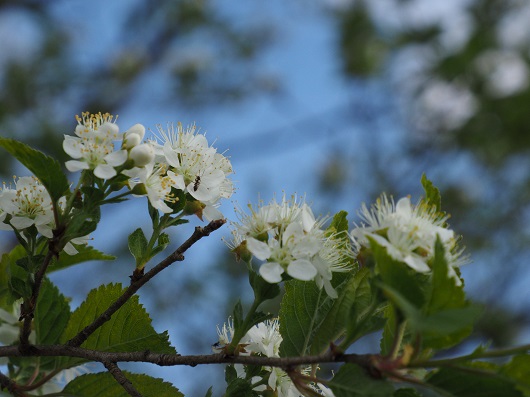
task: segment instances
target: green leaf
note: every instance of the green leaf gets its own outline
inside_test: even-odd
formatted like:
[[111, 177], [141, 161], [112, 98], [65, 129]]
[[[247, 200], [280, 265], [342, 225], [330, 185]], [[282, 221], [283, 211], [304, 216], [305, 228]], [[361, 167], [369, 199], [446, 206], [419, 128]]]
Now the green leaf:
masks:
[[37, 255], [32, 257], [28, 256], [25, 256], [15, 261], [17, 265], [21, 267], [25, 270], [30, 273], [35, 273], [36, 271], [40, 266], [44, 260], [44, 255]]
[[237, 377], [237, 372], [234, 366], [235, 365], [227, 365], [225, 368], [225, 380], [227, 384], [228, 384], [234, 381], [238, 376]]
[[64, 269], [77, 264], [89, 261], [108, 261], [117, 259], [115, 256], [103, 253], [87, 245], [82, 244], [76, 246], [78, 253], [74, 255], [69, 255], [63, 252], [58, 259], [55, 259], [52, 264], [48, 269], [48, 273]]
[[523, 393], [515, 388], [515, 384], [508, 378], [491, 371], [492, 364], [486, 363], [473, 363], [472, 366], [460, 368], [441, 368], [430, 377], [426, 382], [435, 387], [449, 392], [456, 397], [524, 397]]
[[59, 343], [60, 337], [68, 322], [71, 314], [69, 305], [67, 300], [51, 282], [46, 277], [43, 281], [35, 311], [35, 327], [37, 344], [55, 344]]
[[243, 337], [247, 330], [241, 331], [239, 331], [240, 327], [242, 326], [244, 321], [243, 310], [242, 305], [240, 300], [239, 299], [234, 307], [233, 313], [234, 329], [237, 334], [241, 334]]
[[362, 368], [355, 364], [344, 364], [331, 381], [328, 382], [328, 386], [332, 389], [335, 397], [389, 397], [393, 395], [394, 389], [390, 383], [381, 379], [375, 379], [369, 376]]
[[213, 387], [211, 386], [207, 391], [205, 397], [212, 397], [213, 393]]
[[333, 305], [333, 300], [322, 290], [317, 287], [315, 283], [296, 280], [292, 280], [285, 283], [285, 294], [282, 300], [279, 315], [281, 319], [280, 326], [280, 332], [283, 338], [280, 348], [280, 357], [293, 356], [301, 356], [306, 355], [311, 344], [314, 333], [319, 329]]
[[435, 187], [433, 183], [427, 178], [425, 174], [422, 174], [421, 183], [424, 189], [426, 198], [426, 202], [430, 205], [434, 206], [439, 213], [441, 210], [441, 197], [439, 189]]
[[326, 231], [338, 233], [343, 232], [348, 233], [349, 228], [349, 224], [347, 218], [348, 213], [345, 211], [339, 211], [339, 212], [335, 214], [332, 220], [332, 221]]
[[503, 375], [511, 379], [516, 382], [516, 386], [520, 391], [524, 392], [525, 396], [530, 396], [530, 355], [518, 355], [514, 356], [510, 362], [502, 366], [499, 372]]
[[[424, 334], [423, 346], [438, 349], [447, 348], [455, 345], [468, 336], [472, 331], [472, 325], [479, 315], [481, 310], [478, 306], [470, 304], [466, 299], [463, 285], [457, 285], [455, 279], [449, 275], [449, 265], [445, 257], [444, 248], [442, 243], [438, 237], [435, 244], [435, 253], [432, 268], [432, 278], [430, 296], [424, 311], [425, 314], [430, 317], [431, 324], [445, 322], [451, 323], [454, 327], [454, 331], [450, 332], [445, 327], [445, 332], [428, 332]], [[467, 319], [461, 317], [469, 315]]]
[[[340, 347], [346, 347], [356, 339], [366, 333], [375, 331], [372, 326], [373, 322], [364, 320], [377, 320], [377, 317], [368, 312], [371, 305], [373, 296], [369, 281], [371, 274], [370, 269], [364, 268], [350, 276], [337, 290], [338, 294], [338, 298], [334, 300], [331, 308], [322, 322], [322, 324], [315, 333], [312, 344], [311, 350], [311, 354], [318, 354], [326, 350], [329, 346], [330, 342], [334, 341], [339, 337], [348, 329], [345, 340]], [[378, 325], [382, 326], [382, 322]]]
[[392, 258], [387, 252], [386, 248], [379, 245], [375, 240], [368, 237], [377, 266], [380, 275], [385, 285], [396, 291], [416, 308], [421, 308], [424, 304], [426, 299], [424, 290], [427, 277], [416, 272], [405, 264]]
[[[49, 280], [45, 278], [43, 281], [35, 311], [35, 318], [34, 320], [37, 344], [58, 344], [62, 333], [68, 322], [71, 314], [69, 305], [67, 300]], [[60, 368], [62, 360], [56, 357], [40, 357], [40, 369], [50, 371]]]
[[129, 235], [128, 240], [128, 246], [131, 253], [136, 260], [136, 268], [143, 268], [149, 258], [147, 257], [151, 254], [147, 252], [148, 246], [148, 242], [141, 228], [137, 228], [134, 232]]
[[157, 246], [152, 249], [151, 254], [150, 256], [153, 257], [164, 250], [169, 244], [170, 242], [169, 236], [165, 233], [161, 233], [157, 240]]
[[[78, 377], [71, 381], [63, 390], [61, 394], [79, 397], [91, 397], [95, 396], [102, 397], [130, 397], [123, 387], [108, 373], [85, 374]], [[184, 396], [179, 390], [169, 383], [161, 379], [142, 374], [135, 374], [124, 371], [123, 372], [126, 377], [143, 397], [159, 397], [163, 396], [180, 397]]]
[[232, 382], [228, 384], [226, 392], [223, 397], [252, 397], [255, 395], [252, 390], [252, 384], [247, 380], [239, 378], [235, 378]]
[[481, 312], [481, 308], [475, 305], [471, 305], [461, 308], [444, 310], [430, 315], [425, 315], [396, 290], [389, 286], [380, 283], [381, 288], [385, 294], [401, 311], [408, 321], [411, 330], [421, 333], [426, 338], [431, 335], [438, 336], [445, 336], [459, 331], [468, 327], [477, 319]]
[[251, 269], [249, 271], [249, 282], [253, 290], [256, 301], [260, 303], [274, 298], [279, 295], [280, 291], [279, 285], [276, 283], [269, 283], [266, 281], [257, 273]]
[[[105, 323], [98, 329], [83, 343], [82, 347], [89, 349], [105, 351], [120, 352], [149, 350], [158, 353], [176, 354], [175, 349], [170, 346], [167, 332], [159, 334], [153, 328], [150, 317], [138, 300], [138, 296], [134, 295], [127, 301], [119, 311], [114, 314], [110, 320]], [[87, 298], [73, 313], [61, 338], [62, 343], [66, 342], [91, 323], [111, 305], [117, 298], [123, 294], [124, 290], [120, 284], [101, 285], [89, 293]], [[76, 365], [84, 361], [79, 359], [69, 359], [68, 364]]]
[[62, 170], [60, 163], [56, 160], [39, 151], [34, 149], [27, 145], [13, 139], [5, 138], [0, 137], [0, 145], [18, 160], [36, 176], [47, 190], [54, 202], [57, 202], [69, 189], [69, 184], [67, 179]]

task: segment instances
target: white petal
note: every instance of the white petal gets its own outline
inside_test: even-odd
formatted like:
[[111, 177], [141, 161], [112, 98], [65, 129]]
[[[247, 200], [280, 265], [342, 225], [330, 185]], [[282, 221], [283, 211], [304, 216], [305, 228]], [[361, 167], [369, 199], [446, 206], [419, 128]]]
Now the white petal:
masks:
[[54, 237], [53, 236], [52, 228], [48, 225], [36, 225], [36, 227], [39, 233], [45, 237], [50, 238]]
[[267, 262], [260, 267], [259, 272], [263, 279], [270, 283], [277, 283], [283, 281], [281, 276], [284, 270], [279, 263], [273, 262]]
[[167, 161], [171, 166], [176, 167], [180, 167], [180, 161], [178, 157], [178, 153], [172, 148], [170, 143], [166, 142], [164, 146], [163, 151]]
[[24, 229], [34, 224], [34, 220], [27, 217], [19, 216], [14, 216], [10, 221], [13, 227], [17, 229]]
[[65, 163], [66, 168], [71, 172], [77, 172], [75, 171], [85, 170], [90, 168], [89, 164], [85, 162], [74, 160], [70, 160]]
[[210, 189], [207, 185], [203, 184], [202, 181], [197, 184], [195, 182], [191, 183], [187, 186], [187, 190], [190, 194], [192, 196], [196, 199], [203, 202], [212, 201], [216, 200], [219, 196], [219, 189], [214, 189], [216, 188]]
[[136, 124], [129, 128], [130, 129], [126, 132], [126, 136], [130, 134], [135, 134], [139, 136], [141, 141], [144, 137], [145, 133], [145, 127], [141, 124]]
[[167, 175], [169, 176], [173, 183], [175, 188], [179, 189], [184, 191], [186, 188], [185, 182], [183, 177], [182, 175], [178, 175], [171, 171], [167, 171]]
[[312, 280], [317, 275], [317, 271], [311, 262], [305, 259], [297, 259], [289, 264], [287, 268], [287, 273], [292, 277], [299, 280], [306, 281]]
[[261, 260], [267, 260], [271, 255], [271, 249], [267, 244], [252, 237], [250, 237], [246, 240], [247, 242], [247, 249], [257, 258]]
[[116, 170], [111, 166], [106, 164], [99, 164], [94, 170], [94, 175], [102, 179], [109, 179], [113, 177], [117, 174]]
[[82, 156], [80, 148], [81, 144], [82, 146], [81, 139], [77, 138], [67, 135], [65, 135], [65, 138], [63, 142], [63, 148], [66, 153], [71, 157], [75, 159], [81, 158]]
[[406, 218], [410, 218], [412, 214], [411, 202], [409, 197], [404, 197], [399, 200], [396, 205], [396, 213]]
[[71, 255], [69, 256], [75, 255], [79, 252], [78, 251], [69, 241], [64, 247], [63, 249], [66, 254]]
[[211, 205], [206, 205], [202, 212], [203, 216], [209, 221], [223, 219], [224, 217], [222, 213], [215, 207]]
[[411, 255], [407, 255], [404, 259], [404, 261], [408, 266], [417, 271], [421, 273], [426, 273], [431, 271], [430, 267], [421, 259], [418, 257]]
[[110, 165], [114, 167], [120, 166], [124, 164], [126, 161], [128, 156], [126, 150], [120, 150], [111, 153], [104, 157], [105, 161]]
[[338, 295], [336, 291], [331, 284], [329, 280], [323, 280], [323, 284], [326, 292], [330, 298], [335, 299], [339, 296]]

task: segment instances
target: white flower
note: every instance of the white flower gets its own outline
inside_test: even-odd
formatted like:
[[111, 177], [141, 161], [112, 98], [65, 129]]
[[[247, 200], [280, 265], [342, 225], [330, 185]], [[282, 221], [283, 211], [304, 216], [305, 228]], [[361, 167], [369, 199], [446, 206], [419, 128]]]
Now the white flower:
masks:
[[[15, 229], [20, 230], [25, 229], [33, 225], [37, 228], [38, 232], [51, 239], [52, 235], [52, 229], [51, 225], [54, 221], [53, 214], [52, 200], [47, 191], [37, 178], [33, 177], [21, 177], [15, 180], [15, 189], [8, 188], [4, 184], [0, 200], [0, 207], [3, 212], [3, 218], [5, 219], [4, 213], [11, 215], [10, 223]], [[10, 227], [1, 222], [0, 228], [5, 230], [10, 229]]]
[[236, 212], [239, 222], [232, 223], [234, 239], [232, 246], [236, 247], [236, 242], [245, 242], [247, 250], [257, 259], [264, 262], [259, 269], [260, 274], [267, 282], [274, 283], [282, 281], [285, 272], [292, 278], [304, 281], [314, 280], [320, 288], [324, 287], [330, 297], [336, 298], [337, 294], [331, 284], [332, 274], [336, 272], [345, 272], [350, 270], [350, 259], [352, 255], [349, 239], [345, 236], [333, 235], [328, 237], [322, 229], [324, 219], [316, 220], [310, 208], [303, 199], [297, 200], [294, 196], [289, 200], [284, 196], [279, 204], [274, 198], [267, 206], [260, 202], [257, 209], [249, 205], [250, 215], [243, 212], [240, 208], [236, 208]]
[[114, 151], [114, 142], [121, 139], [118, 126], [113, 121], [113, 116], [107, 113], [90, 114], [86, 112], [81, 117], [77, 116], [78, 125], [75, 130], [76, 138], [65, 134], [65, 139], [63, 142], [63, 148], [68, 155], [74, 159], [66, 162], [65, 165], [68, 170], [72, 172], [89, 169], [93, 171], [95, 176], [104, 179], [109, 179], [117, 175], [115, 168], [124, 164], [127, 159], [127, 150], [122, 150]]
[[250, 353], [260, 354], [269, 357], [279, 357], [279, 351], [280, 345], [283, 339], [279, 330], [279, 322], [277, 318], [272, 320], [267, 320], [254, 326], [247, 332], [246, 336], [242, 339], [242, 343], [247, 343], [245, 350]]
[[274, 391], [278, 397], [303, 397], [303, 395], [299, 392], [286, 372], [279, 368], [273, 367], [270, 369], [271, 373], [269, 377], [268, 386]]
[[172, 180], [166, 175], [166, 168], [162, 165], [154, 165], [154, 163], [149, 163], [142, 167], [136, 167], [130, 170], [126, 170], [122, 171], [123, 174], [130, 177], [129, 183], [131, 190], [137, 185], [143, 184], [145, 188], [145, 192], [152, 206], [157, 209], [165, 213], [171, 213], [173, 210], [166, 204], [175, 202], [175, 198], [171, 194]]
[[233, 192], [232, 182], [226, 178], [233, 172], [229, 159], [217, 152], [215, 148], [209, 146], [205, 136], [196, 132], [195, 126], [190, 126], [185, 131], [179, 122], [176, 128], [171, 123], [168, 127], [167, 131], [158, 126], [158, 130], [162, 143], [154, 142], [156, 161], [167, 163], [170, 167], [167, 174], [172, 180], [175, 187], [188, 193], [195, 199], [214, 208], [220, 198], [229, 198]]
[[218, 353], [222, 352], [224, 347], [228, 346], [231, 342], [233, 338], [234, 333], [234, 329], [233, 320], [229, 317], [227, 323], [224, 323], [222, 329], [217, 326], [218, 342], [211, 346], [214, 353]]
[[461, 282], [453, 268], [465, 263], [461, 256], [462, 251], [456, 250], [456, 240], [454, 232], [445, 225], [449, 216], [437, 212], [435, 208], [421, 201], [416, 206], [412, 205], [409, 197], [402, 198], [396, 203], [384, 195], [369, 209], [363, 204], [360, 214], [363, 222], [352, 230], [351, 236], [355, 243], [364, 246], [369, 246], [369, 237], [385, 248], [391, 257], [406, 264], [413, 269], [422, 273], [427, 273], [431, 271], [429, 264], [434, 255], [434, 246], [438, 235], [445, 249], [446, 257], [450, 266], [449, 272], [459, 286]]

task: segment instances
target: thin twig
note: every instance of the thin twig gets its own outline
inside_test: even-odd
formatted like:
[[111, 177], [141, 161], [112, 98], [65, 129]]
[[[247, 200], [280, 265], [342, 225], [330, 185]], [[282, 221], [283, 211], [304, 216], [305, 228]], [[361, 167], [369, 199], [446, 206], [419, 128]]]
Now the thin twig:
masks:
[[55, 253], [51, 250], [49, 250], [42, 263], [35, 275], [34, 284], [32, 290], [32, 294], [28, 301], [23, 301], [20, 320], [23, 320], [23, 326], [20, 332], [20, 349], [27, 352], [30, 347], [29, 341], [29, 337], [31, 333], [31, 326], [37, 301], [44, 276], [49, 265]]
[[178, 248], [171, 254], [146, 273], [138, 278], [134, 277], [129, 286], [118, 299], [114, 302], [96, 319], [82, 330], [75, 336], [67, 342], [67, 346], [79, 346], [86, 341], [91, 334], [105, 323], [110, 320], [111, 316], [117, 311], [145, 284], [151, 279], [174, 262], [184, 260], [183, 254], [195, 243], [212, 232], [218, 229], [227, 221], [223, 219], [211, 221], [206, 227], [196, 227], [192, 235]]
[[105, 362], [104, 365], [110, 373], [115, 379], [125, 390], [130, 396], [135, 397], [143, 397], [136, 389], [117, 365], [116, 363], [112, 362]]

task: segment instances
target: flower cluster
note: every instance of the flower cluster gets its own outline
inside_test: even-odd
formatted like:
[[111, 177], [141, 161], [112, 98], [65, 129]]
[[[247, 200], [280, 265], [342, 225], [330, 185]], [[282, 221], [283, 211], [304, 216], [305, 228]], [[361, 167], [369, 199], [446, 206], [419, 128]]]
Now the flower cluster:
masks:
[[[278, 319], [267, 320], [252, 327], [240, 341], [239, 345], [243, 347], [240, 355], [257, 355], [265, 357], [280, 357], [279, 352], [280, 346], [283, 339], [280, 333]], [[258, 376], [253, 376], [250, 380], [255, 392], [267, 395], [272, 391], [277, 397], [300, 397], [304, 396], [298, 390], [289, 376], [284, 370], [274, 367], [263, 367], [264, 371]], [[224, 347], [230, 343], [234, 334], [233, 322], [229, 319], [221, 328], [217, 327], [218, 337], [218, 341], [213, 347], [213, 351], [217, 353], [222, 352]], [[333, 396], [332, 391], [323, 385], [310, 384], [309, 387], [316, 392], [329, 397]], [[243, 366], [236, 365], [236, 370], [240, 378], [245, 378], [245, 371]], [[302, 375], [309, 375], [310, 371], [310, 366], [301, 370]]]
[[385, 248], [390, 256], [399, 261], [403, 262], [416, 271], [422, 273], [427, 273], [431, 271], [430, 265], [434, 255], [434, 247], [438, 235], [444, 247], [446, 258], [449, 264], [449, 273], [459, 286], [461, 282], [454, 268], [466, 262], [462, 257], [462, 251], [457, 249], [457, 241], [454, 231], [448, 228], [446, 223], [448, 216], [437, 211], [435, 207], [421, 201], [413, 206], [409, 197], [402, 198], [396, 203], [383, 194], [370, 209], [364, 203], [359, 214], [362, 219], [361, 225], [357, 225], [351, 232], [351, 236], [355, 244], [361, 247], [370, 247], [370, 241], [368, 237]]
[[[98, 178], [109, 180], [121, 174], [128, 178], [128, 185], [135, 196], [147, 196], [152, 206], [165, 213], [173, 213], [173, 205], [178, 199], [178, 191], [186, 194], [195, 205], [191, 205], [192, 213], [210, 220], [222, 218], [222, 214], [217, 209], [220, 199], [230, 197], [234, 189], [228, 176], [233, 172], [229, 159], [208, 144], [206, 137], [198, 132], [194, 126], [184, 129], [180, 123], [175, 126], [170, 123], [166, 131], [158, 125], [158, 133], [156, 139], [145, 141], [145, 126], [137, 124], [121, 134], [113, 116], [101, 113], [94, 115], [84, 113], [78, 119], [78, 125], [75, 131], [76, 137], [66, 135], [63, 144], [64, 149], [74, 160], [66, 161], [66, 166], [70, 171], [89, 170]], [[115, 142], [122, 142], [116, 151]]]
[[[48, 192], [37, 178], [30, 176], [25, 176], [14, 180], [14, 188], [8, 186], [4, 183], [0, 193], [0, 230], [12, 230], [23, 231], [35, 226], [36, 232], [47, 238], [53, 238], [53, 232], [52, 231], [55, 227], [52, 200]], [[64, 250], [68, 255], [74, 255], [78, 252], [73, 244], [84, 244], [88, 241], [88, 236], [73, 239], [65, 245]], [[64, 197], [59, 200], [59, 206], [64, 206], [65, 199]], [[21, 238], [26, 238], [23, 234]]]
[[289, 200], [284, 196], [279, 204], [274, 198], [268, 205], [260, 204], [256, 210], [249, 204], [250, 215], [239, 209], [235, 209], [240, 222], [233, 222], [233, 247], [236, 252], [241, 251], [242, 246], [247, 249], [254, 257], [265, 262], [260, 266], [259, 273], [268, 283], [278, 283], [285, 277], [285, 273], [292, 278], [305, 281], [314, 280], [320, 288], [324, 287], [329, 297], [336, 298], [337, 294], [331, 283], [333, 272], [345, 272], [350, 270], [350, 258], [352, 254], [347, 238], [339, 234], [328, 235], [322, 228], [325, 219], [316, 220], [310, 208], [303, 199], [299, 200], [293, 197]]

